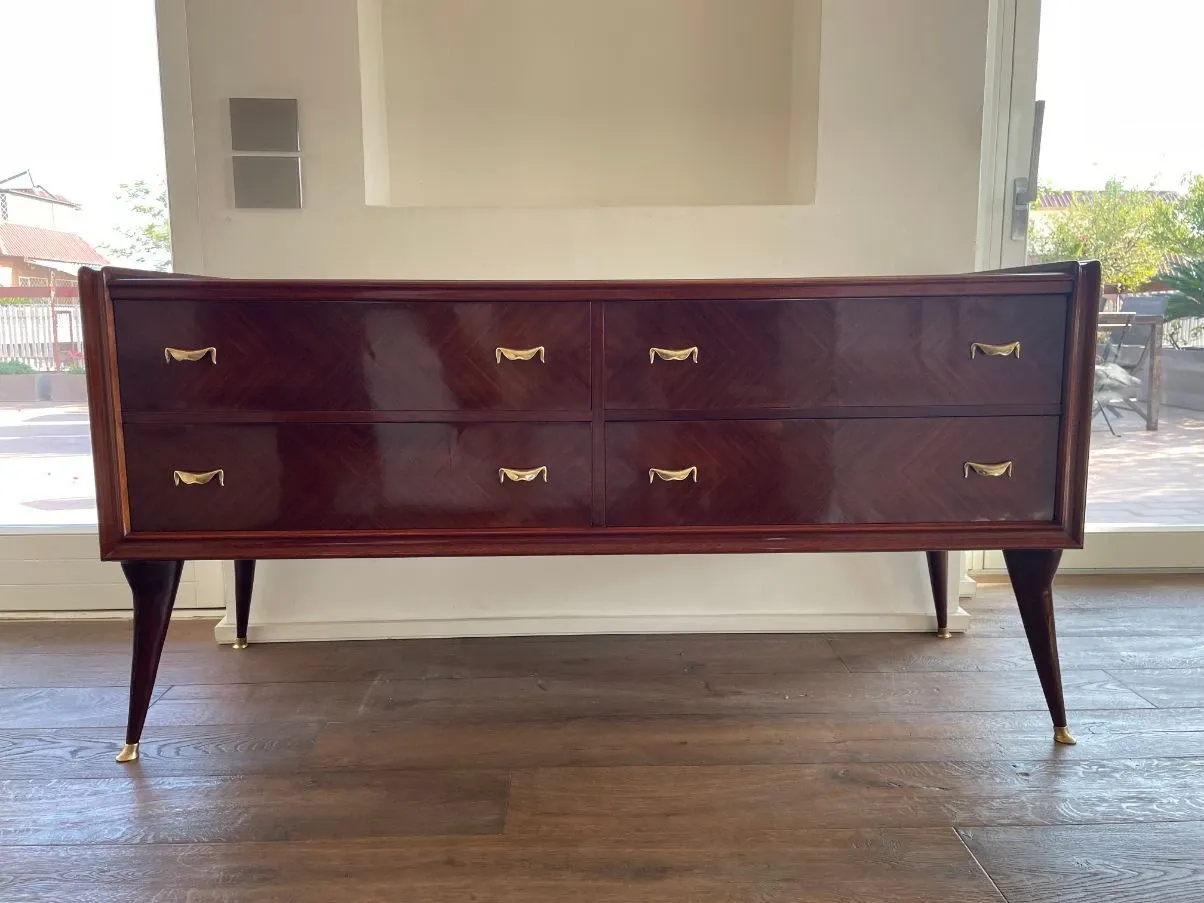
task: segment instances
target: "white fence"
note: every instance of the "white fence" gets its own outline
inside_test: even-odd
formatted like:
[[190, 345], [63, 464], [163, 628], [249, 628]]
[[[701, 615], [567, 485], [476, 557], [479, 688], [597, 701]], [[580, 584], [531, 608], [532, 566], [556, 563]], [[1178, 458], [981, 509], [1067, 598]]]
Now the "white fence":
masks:
[[1204, 317], [1178, 318], [1166, 323], [1164, 327], [1164, 347], [1199, 347], [1204, 346]]
[[40, 371], [60, 370], [83, 365], [83, 335], [79, 304], [74, 301], [57, 300], [52, 304], [49, 300], [35, 299], [27, 303], [13, 304], [0, 303], [0, 361], [18, 361]]

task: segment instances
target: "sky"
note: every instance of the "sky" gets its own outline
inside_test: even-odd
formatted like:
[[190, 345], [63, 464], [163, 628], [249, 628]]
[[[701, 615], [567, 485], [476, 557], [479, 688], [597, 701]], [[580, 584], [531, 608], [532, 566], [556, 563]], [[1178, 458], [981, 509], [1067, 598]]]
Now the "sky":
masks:
[[113, 199], [121, 182], [161, 178], [165, 169], [153, 0], [0, 0], [0, 85], [4, 86], [5, 108], [0, 120], [0, 179], [31, 168], [35, 179], [49, 190], [84, 205], [81, 233], [95, 244], [111, 239], [110, 224], [123, 218], [124, 207]]
[[1201, 54], [1201, 38], [1204, 34], [1204, 0], [1044, 0], [1042, 7], [1037, 97], [1046, 100], [1045, 126], [1040, 167], [1040, 183], [1062, 189], [1098, 188], [1112, 175], [1138, 186], [1177, 189], [1188, 173], [1204, 174], [1204, 71]]
[[[124, 207], [114, 198], [121, 182], [162, 178], [164, 161], [153, 0], [0, 0], [0, 80], [8, 100], [23, 98], [19, 107], [8, 105], [0, 123], [0, 178], [30, 168], [41, 184], [84, 205], [83, 235], [97, 245], [111, 238], [110, 224], [124, 220]], [[1198, 45], [1204, 32], [1204, 0], [1044, 0], [1037, 94], [1047, 102], [1040, 182], [1056, 188], [1097, 189], [1112, 175], [1136, 185], [1176, 189], [1188, 173], [1204, 173], [1204, 116], [1200, 115], [1202, 75]]]

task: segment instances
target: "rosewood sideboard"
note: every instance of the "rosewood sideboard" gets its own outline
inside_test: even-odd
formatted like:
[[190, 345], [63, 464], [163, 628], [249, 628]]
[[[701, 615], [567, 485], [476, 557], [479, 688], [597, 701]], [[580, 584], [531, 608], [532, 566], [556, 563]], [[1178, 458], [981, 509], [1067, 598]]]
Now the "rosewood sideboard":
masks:
[[219, 280], [110, 269], [80, 271], [102, 559], [121, 561], [134, 598], [134, 643], [128, 729], [118, 761], [135, 760], [184, 560], [234, 559], [238, 648], [245, 648], [255, 560], [276, 558], [663, 553], [915, 551], [927, 553], [939, 635], [946, 637], [947, 551], [1002, 548], [1058, 742], [1069, 743], [1055, 635], [1051, 585], [1062, 549], [1082, 546], [1099, 275], [1098, 263], [1088, 262], [965, 275], [894, 278], [656, 282], [356, 282]]

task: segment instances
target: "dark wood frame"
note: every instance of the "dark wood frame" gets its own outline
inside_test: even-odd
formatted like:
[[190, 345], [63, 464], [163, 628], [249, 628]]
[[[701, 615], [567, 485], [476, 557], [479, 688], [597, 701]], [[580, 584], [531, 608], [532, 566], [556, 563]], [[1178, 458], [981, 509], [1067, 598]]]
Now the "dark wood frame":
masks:
[[[101, 557], [105, 560], [238, 559], [508, 555], [899, 551], [1080, 548], [1082, 541], [1097, 307], [1098, 265], [1090, 262], [999, 275], [908, 279], [635, 282], [415, 283], [246, 281], [134, 275], [130, 271], [80, 270], [80, 295], [84, 313], [95, 466]], [[673, 301], [677, 300], [859, 298], [891, 294], [899, 297], [1028, 294], [1069, 295], [1065, 392], [1060, 410], [1032, 406], [1009, 413], [1062, 414], [1055, 514], [1051, 522], [877, 525], [784, 525], [771, 528], [696, 527], [661, 530], [597, 526], [586, 529], [445, 530], [421, 532], [258, 532], [152, 533], [131, 531], [125, 488], [123, 422], [180, 422], [185, 418], [171, 414], [122, 415], [118, 382], [112, 292], [115, 285], [127, 300], [281, 301], [376, 302], [449, 299], [605, 301], [614, 300]], [[506, 419], [583, 420], [617, 419], [601, 407], [602, 305], [596, 305], [592, 321], [594, 411], [528, 415], [508, 412]], [[396, 412], [311, 415], [325, 421], [437, 419], [444, 422], [469, 422], [499, 418], [474, 412]], [[274, 414], [216, 415], [186, 414], [188, 422], [273, 421]], [[778, 418], [843, 416], [838, 409], [774, 411]], [[600, 449], [595, 449], [595, 514], [599, 514], [604, 485]], [[737, 411], [690, 412], [690, 419], [717, 420], [749, 415]], [[963, 416], [991, 416], [1000, 412], [993, 406], [960, 408]], [[939, 415], [944, 409], [934, 406], [900, 412], [907, 416]], [[653, 415], [636, 412], [619, 419], [645, 419]], [[854, 416], [873, 416], [872, 409], [861, 409]], [[658, 420], [683, 415], [657, 412]], [[287, 419], [306, 420], [305, 411]]]
[[[236, 559], [238, 649], [245, 646], [256, 559], [567, 554], [924, 551], [927, 555], [939, 636], [948, 636], [946, 593], [948, 578], [947, 551], [1002, 547], [1058, 741], [1070, 744], [1058, 664], [1051, 586], [1062, 549], [1082, 547], [1100, 275], [1098, 262], [1060, 264], [963, 276], [913, 278], [640, 282], [266, 282], [173, 277], [113, 269], [80, 271], [102, 559], [122, 561], [134, 598], [135, 635], [129, 723], [120, 762], [134, 760], [184, 559]], [[467, 529], [391, 532], [354, 531], [157, 533], [132, 530], [127, 495], [123, 423], [273, 422], [315, 420], [330, 422], [433, 421], [467, 423], [500, 418], [478, 412], [365, 411], [356, 412], [123, 413], [118, 378], [113, 289], [125, 300], [202, 300], [207, 303], [258, 301], [387, 302], [478, 299], [492, 301], [562, 300], [591, 303], [592, 407], [590, 412], [506, 413], [506, 421], [579, 421], [593, 424], [593, 513], [595, 524], [605, 524], [605, 446], [601, 427], [607, 420], [782, 418], [874, 416], [873, 409], [775, 410], [769, 415], [737, 411], [625, 412], [618, 416], [605, 408], [604, 301], [631, 300], [650, 302], [774, 299], [778, 300], [1033, 295], [1068, 297], [1061, 404], [1044, 406], [962, 406], [959, 416], [1030, 415], [1060, 416], [1054, 508], [1050, 521], [831, 525], [800, 524], [741, 527], [695, 526], [651, 529], [622, 527]], [[877, 411], [892, 417], [942, 416], [949, 408], [935, 406]]]

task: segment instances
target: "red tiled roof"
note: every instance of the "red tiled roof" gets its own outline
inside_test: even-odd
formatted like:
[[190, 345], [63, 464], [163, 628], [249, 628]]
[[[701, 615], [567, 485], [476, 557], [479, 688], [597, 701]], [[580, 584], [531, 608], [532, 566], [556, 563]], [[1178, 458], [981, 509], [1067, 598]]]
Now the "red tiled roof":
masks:
[[[1052, 191], [1040, 193], [1037, 200], [1033, 205], [1034, 210], [1057, 210], [1069, 208], [1075, 201], [1088, 202], [1104, 192], [1098, 191]], [[1151, 195], [1161, 200], [1174, 201], [1181, 197], [1177, 191], [1135, 191], [1131, 193], [1146, 195]]]
[[9, 223], [0, 223], [0, 255], [27, 259], [56, 261], [76, 264], [103, 265], [109, 262], [82, 238], [72, 233]]

